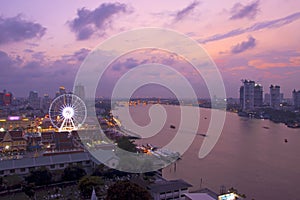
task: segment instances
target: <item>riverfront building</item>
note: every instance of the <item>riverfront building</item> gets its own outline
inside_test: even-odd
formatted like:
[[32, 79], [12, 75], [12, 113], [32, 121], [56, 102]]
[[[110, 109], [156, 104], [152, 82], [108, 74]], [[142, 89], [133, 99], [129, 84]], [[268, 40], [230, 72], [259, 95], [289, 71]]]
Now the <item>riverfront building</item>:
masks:
[[294, 88], [292, 95], [293, 93], [292, 97], [293, 95], [293, 104], [295, 109], [300, 109], [300, 90], [296, 91]]
[[260, 84], [256, 84], [255, 81], [249, 80], [242, 80], [243, 85], [240, 88], [240, 101], [241, 109], [244, 111], [251, 111], [258, 107], [261, 107], [263, 103], [263, 88]]
[[279, 109], [280, 107], [281, 98], [280, 91], [280, 86], [276, 85], [277, 86], [271, 85], [270, 88], [270, 106], [274, 109]]

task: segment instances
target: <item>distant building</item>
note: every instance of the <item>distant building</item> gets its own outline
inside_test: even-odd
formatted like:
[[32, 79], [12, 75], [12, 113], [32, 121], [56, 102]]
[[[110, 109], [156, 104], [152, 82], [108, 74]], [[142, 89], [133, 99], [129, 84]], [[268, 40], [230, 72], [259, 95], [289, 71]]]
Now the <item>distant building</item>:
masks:
[[3, 102], [4, 94], [3, 92], [0, 92], [0, 106], [4, 105], [4, 100]]
[[42, 108], [45, 112], [46, 111], [49, 109], [51, 103], [51, 99], [48, 94], [44, 94], [44, 96], [42, 100]]
[[270, 95], [269, 93], [265, 93], [264, 100], [264, 104], [270, 106], [270, 98], [271, 100]]
[[293, 104], [295, 109], [300, 109], [300, 90], [296, 91], [295, 88], [292, 93], [293, 100]]
[[59, 87], [59, 94], [61, 95], [66, 94], [66, 91], [64, 86], [60, 86], [62, 87]]
[[270, 88], [270, 106], [275, 109], [279, 109], [280, 107], [280, 86], [276, 85], [277, 86], [271, 85]]
[[284, 95], [284, 93], [280, 93], [280, 103], [281, 103], [285, 102]]
[[259, 84], [255, 83], [255, 81], [249, 80], [242, 80], [243, 85], [240, 88], [240, 101], [241, 109], [244, 111], [252, 111], [257, 108], [261, 107], [263, 104], [263, 87]]
[[36, 91], [31, 91], [29, 92], [28, 103], [29, 101], [29, 106], [33, 108], [34, 109], [40, 109], [40, 98], [38, 96], [38, 92]]
[[8, 92], [5, 90], [2, 91], [4, 92], [0, 92], [0, 105], [4, 105], [8, 106], [6, 105], [11, 105], [13, 97], [12, 93]]
[[55, 94], [55, 98], [59, 96], [67, 93], [65, 87], [64, 86], [60, 86], [59, 89]]
[[76, 85], [75, 88], [75, 92], [74, 90], [75, 95], [76, 95], [82, 99], [83, 101], [85, 98], [85, 93], [84, 86], [79, 84], [80, 85]]
[[263, 104], [263, 87], [259, 84], [255, 84], [254, 89], [254, 107], [261, 107]]

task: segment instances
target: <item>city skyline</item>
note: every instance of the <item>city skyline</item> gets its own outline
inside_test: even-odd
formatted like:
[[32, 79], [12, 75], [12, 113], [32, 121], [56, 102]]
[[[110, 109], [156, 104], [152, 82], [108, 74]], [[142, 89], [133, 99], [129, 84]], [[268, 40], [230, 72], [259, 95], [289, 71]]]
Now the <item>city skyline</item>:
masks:
[[[292, 98], [292, 91], [300, 89], [298, 78], [300, 74], [300, 50], [298, 44], [298, 37], [300, 22], [299, 1], [294, 0], [286, 1], [279, 0], [270, 2], [256, 1], [229, 1], [224, 4], [213, 1], [206, 2], [198, 1], [151, 2], [143, 1], [136, 2], [126, 1], [121, 1], [110, 3], [106, 1], [92, 1], [86, 2], [72, 1], [72, 3], [47, 1], [40, 2], [31, 0], [26, 2], [3, 1], [1, 6], [0, 29], [0, 61], [1, 73], [0, 86], [10, 91], [17, 97], [27, 97], [30, 90], [37, 91], [41, 94], [54, 94], [62, 84], [71, 91], [79, 67], [87, 54], [103, 41], [120, 32], [143, 27], [157, 27], [171, 29], [187, 35], [199, 43], [214, 60], [223, 78], [228, 97], [239, 97], [240, 79], [244, 78], [254, 80], [267, 88], [272, 84], [281, 86], [281, 90], [287, 98]], [[144, 60], [183, 67], [182, 71], [194, 87], [198, 88], [197, 93], [202, 97], [208, 97], [204, 81], [195, 78], [186, 63], [182, 62], [179, 56], [152, 52], [152, 57], [145, 57], [145, 52], [138, 53], [125, 56], [116, 61], [106, 75], [106, 87], [102, 87], [99, 96], [109, 96], [112, 83], [108, 80], [115, 80], [124, 72], [123, 68], [129, 69], [143, 63]], [[149, 94], [164, 95], [166, 90], [158, 90], [148, 87]], [[164, 75], [161, 78], [173, 78]], [[58, 4], [61, 9], [56, 9]]]

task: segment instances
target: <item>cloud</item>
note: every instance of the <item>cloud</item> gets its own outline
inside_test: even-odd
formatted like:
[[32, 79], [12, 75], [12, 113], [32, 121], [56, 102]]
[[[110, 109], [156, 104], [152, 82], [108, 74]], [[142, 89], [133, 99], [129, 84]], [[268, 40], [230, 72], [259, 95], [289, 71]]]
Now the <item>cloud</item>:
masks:
[[23, 52], [26, 53], [32, 53], [35, 52], [31, 49], [24, 49]]
[[231, 53], [236, 54], [241, 53], [247, 50], [255, 47], [256, 45], [256, 39], [251, 36], [250, 36], [247, 41], [244, 41], [236, 45], [231, 48]]
[[130, 12], [126, 4], [116, 3], [104, 3], [100, 5], [100, 6], [93, 10], [89, 10], [85, 8], [78, 9], [77, 12], [77, 17], [71, 21], [67, 22], [70, 28], [76, 35], [77, 40], [85, 40], [90, 38], [97, 31], [104, 35], [105, 31], [105, 30], [111, 22], [111, 20], [112, 16], [117, 14], [120, 13], [126, 13]]
[[175, 21], [179, 21], [181, 20], [191, 13], [200, 3], [199, 1], [195, 1], [183, 9], [177, 12], [175, 16], [175, 20], [174, 18]]
[[[37, 60], [33, 58], [30, 60], [22, 60], [19, 56], [15, 56], [9, 55], [5, 52], [0, 50], [0, 62], [1, 76], [0, 83], [1, 87], [13, 92], [14, 96], [27, 96], [30, 90], [35, 90], [48, 93], [53, 97], [54, 95], [54, 91], [56, 91], [60, 85], [63, 85], [71, 90], [75, 79], [76, 73], [81, 63], [82, 56], [88, 49], [83, 49], [73, 53], [68, 56], [63, 56], [55, 60], [50, 60], [46, 53], [37, 52], [37, 58]], [[42, 59], [43, 61], [38, 60], [38, 59]]]
[[42, 24], [32, 22], [22, 19], [20, 15], [17, 15], [19, 16], [8, 18], [4, 18], [0, 16], [0, 45], [3, 44], [14, 42], [24, 41], [24, 40], [36, 38], [40, 38], [45, 34], [46, 30], [46, 28], [41, 25]]
[[259, 11], [259, 2], [258, 0], [256, 1], [251, 3], [245, 6], [239, 3], [237, 3], [232, 7], [231, 12], [232, 16], [229, 18], [232, 20], [246, 18], [250, 19], [254, 19], [257, 14]]
[[69, 62], [79, 62], [77, 61], [82, 62], [84, 60], [91, 50], [90, 49], [82, 48], [80, 50], [76, 51], [72, 54], [64, 55], [62, 57], [63, 59], [68, 61]]
[[300, 12], [295, 12], [297, 13], [294, 13], [285, 17], [273, 20], [261, 22], [256, 23], [251, 26], [245, 28], [241, 28], [235, 29], [223, 34], [217, 34], [209, 37], [205, 39], [202, 39], [198, 40], [198, 42], [203, 43], [211, 42], [212, 41], [216, 41], [232, 37], [246, 33], [252, 32], [264, 29], [267, 29], [278, 28], [291, 23], [295, 21], [300, 19]]

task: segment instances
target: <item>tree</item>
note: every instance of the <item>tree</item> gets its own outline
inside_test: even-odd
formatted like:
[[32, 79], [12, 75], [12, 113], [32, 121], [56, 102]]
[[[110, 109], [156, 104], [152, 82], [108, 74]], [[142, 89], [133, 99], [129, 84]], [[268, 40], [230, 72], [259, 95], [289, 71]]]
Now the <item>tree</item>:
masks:
[[97, 192], [97, 190], [99, 191], [100, 186], [104, 184], [103, 181], [100, 177], [96, 176], [84, 176], [84, 177], [80, 179], [78, 186], [82, 196], [86, 198], [90, 198], [90, 197], [92, 193], [93, 187]]
[[96, 166], [92, 174], [94, 176], [104, 176], [106, 171], [107, 171], [111, 168], [106, 167], [104, 164], [100, 164]]
[[116, 142], [117, 142], [118, 147], [126, 151], [133, 152], [137, 152], [136, 145], [137, 144], [133, 144], [135, 143], [127, 137], [121, 137], [119, 138], [118, 138]]
[[41, 167], [41, 168], [31, 171], [30, 174], [24, 179], [29, 183], [36, 183], [34, 184], [38, 186], [42, 185], [46, 185], [50, 183], [51, 183], [52, 175], [50, 171], [45, 167]]
[[32, 196], [33, 198], [35, 194], [34, 185], [33, 183], [29, 183], [31, 184], [27, 184], [22, 187], [22, 190], [31, 200]]
[[148, 200], [152, 199], [152, 198], [149, 192], [145, 189], [141, 187], [136, 184], [129, 181], [117, 181], [114, 185], [110, 186], [107, 192], [107, 195], [106, 200], [118, 200], [123, 199], [142, 200]]
[[62, 180], [67, 181], [73, 181], [78, 180], [84, 176], [86, 175], [86, 173], [84, 169], [80, 166], [76, 165], [71, 165], [73, 166], [68, 166], [68, 167], [64, 169], [64, 171], [62, 175]]

